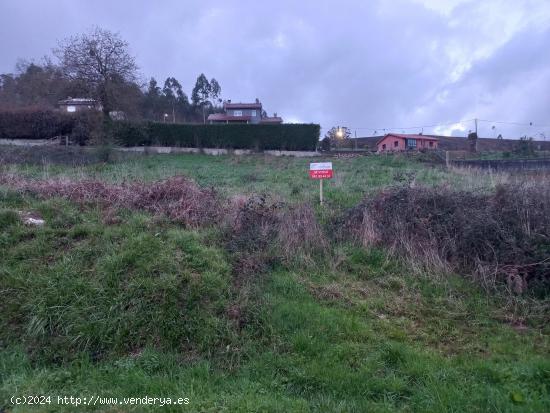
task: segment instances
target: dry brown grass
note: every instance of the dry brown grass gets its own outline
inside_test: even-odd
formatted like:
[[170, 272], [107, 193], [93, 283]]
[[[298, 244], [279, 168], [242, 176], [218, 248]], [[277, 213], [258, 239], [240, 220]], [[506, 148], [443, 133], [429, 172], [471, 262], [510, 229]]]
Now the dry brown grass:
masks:
[[454, 271], [471, 275], [489, 290], [503, 284], [512, 292], [518, 294], [529, 290], [537, 295], [547, 296], [550, 291], [550, 185], [534, 187], [528, 184], [499, 185], [493, 193], [464, 191], [454, 191], [447, 188], [418, 188], [402, 187], [385, 190], [372, 197], [368, 197], [348, 213], [344, 231], [367, 247], [381, 245], [407, 258], [413, 269], [424, 271], [431, 268], [440, 272]]
[[315, 212], [310, 204], [302, 204], [295, 207], [287, 209], [281, 213], [278, 228], [278, 238], [277, 243], [285, 261], [289, 262], [302, 261], [306, 263], [312, 263], [315, 255], [326, 252], [328, 245], [328, 241], [315, 215]]
[[22, 192], [29, 192], [44, 198], [58, 197], [65, 198], [80, 205], [94, 204], [110, 210], [118, 208], [124, 208], [148, 211], [154, 214], [165, 215], [174, 221], [193, 228], [214, 224], [220, 221], [224, 211], [224, 205], [217, 193], [210, 189], [203, 189], [187, 178], [180, 176], [176, 176], [159, 182], [147, 183], [134, 182], [117, 185], [109, 184], [95, 180], [83, 180], [77, 181], [64, 179], [34, 180], [21, 178], [14, 175], [2, 174], [0, 178], [0, 184]]

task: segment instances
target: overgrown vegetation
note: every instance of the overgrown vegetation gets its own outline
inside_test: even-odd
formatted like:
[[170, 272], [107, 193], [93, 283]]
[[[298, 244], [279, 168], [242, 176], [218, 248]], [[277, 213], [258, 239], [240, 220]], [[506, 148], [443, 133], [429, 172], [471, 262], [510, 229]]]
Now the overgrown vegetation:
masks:
[[[26, 411], [10, 404], [8, 396], [21, 392], [41, 394], [101, 393], [108, 396], [175, 395], [191, 398], [189, 411], [547, 411], [550, 405], [547, 383], [550, 378], [547, 293], [548, 225], [544, 219], [548, 205], [548, 192], [525, 186], [491, 186], [489, 179], [478, 192], [419, 186], [419, 181], [431, 186], [462, 177], [438, 170], [422, 175], [426, 167], [406, 159], [352, 159], [353, 167], [335, 162], [337, 174], [327, 187], [325, 208], [312, 207], [317, 192], [246, 194], [253, 165], [271, 168], [270, 179], [280, 181], [305, 168], [308, 160], [216, 157], [144, 157], [125, 164], [80, 168], [52, 167], [52, 179], [36, 179], [42, 172], [15, 165], [2, 175], [0, 194], [0, 286], [5, 297], [0, 304], [0, 409]], [[520, 291], [505, 277], [486, 278], [483, 268], [505, 270], [518, 263], [518, 274], [525, 283]], [[344, 197], [363, 178], [352, 173], [361, 165], [373, 175], [364, 192]], [[22, 220], [31, 213], [47, 221], [43, 227], [26, 226]], [[205, 186], [218, 178], [216, 167], [235, 180], [220, 180], [220, 190]], [[183, 177], [172, 177], [176, 162], [202, 185]], [[138, 170], [147, 172], [139, 182], [126, 181]], [[205, 177], [194, 162], [198, 158], [212, 174]], [[535, 260], [543, 261], [537, 269], [527, 266]], [[498, 261], [492, 261], [491, 249], [497, 249]], [[75, 410], [70, 406], [55, 406], [60, 411]], [[495, 281], [489, 289], [478, 281]]]
[[6, 111], [0, 111], [0, 138], [5, 139], [47, 139], [60, 136], [74, 135], [75, 143], [79, 144], [83, 144], [87, 142], [91, 134], [98, 130], [101, 122], [99, 114], [93, 113], [87, 113], [65, 114], [58, 111], [37, 109], [38, 108], [29, 108], [25, 109]]
[[545, 300], [550, 296], [550, 226], [547, 217], [550, 212], [550, 186], [508, 185], [499, 185], [494, 193], [478, 193], [437, 188], [433, 189], [404, 187], [384, 191], [374, 197], [368, 197], [349, 213], [343, 232], [352, 234], [366, 247], [381, 245], [404, 255], [423, 269], [430, 268], [441, 271], [453, 271], [473, 276], [486, 287], [493, 290], [499, 284], [505, 284], [511, 292], [519, 294], [526, 292]]

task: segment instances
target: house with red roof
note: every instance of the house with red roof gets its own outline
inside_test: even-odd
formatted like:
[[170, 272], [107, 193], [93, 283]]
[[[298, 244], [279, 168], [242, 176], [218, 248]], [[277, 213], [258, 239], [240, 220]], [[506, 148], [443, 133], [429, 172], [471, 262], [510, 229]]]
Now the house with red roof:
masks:
[[222, 123], [222, 124], [237, 123], [262, 124], [279, 124], [283, 122], [282, 118], [277, 116], [277, 114], [271, 117], [268, 116], [263, 109], [260, 101], [257, 98], [254, 103], [233, 103], [229, 100], [225, 101], [223, 105], [224, 113], [218, 113], [210, 114], [207, 119], [209, 124]]
[[390, 133], [381, 138], [377, 143], [377, 153], [386, 152], [392, 152], [412, 150], [428, 150], [437, 149], [438, 145], [438, 139], [432, 136], [426, 136], [419, 134], [400, 134]]

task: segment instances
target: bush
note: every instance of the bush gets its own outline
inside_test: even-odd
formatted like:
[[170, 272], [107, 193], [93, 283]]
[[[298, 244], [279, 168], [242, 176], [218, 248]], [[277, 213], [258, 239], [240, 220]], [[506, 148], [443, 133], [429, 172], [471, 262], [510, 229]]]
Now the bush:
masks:
[[328, 241], [321, 226], [316, 218], [314, 209], [308, 204], [302, 204], [286, 210], [282, 213], [279, 225], [277, 243], [283, 257], [286, 262], [302, 262], [307, 264], [311, 264], [315, 262], [314, 258], [316, 254], [321, 254], [327, 251]]
[[93, 135], [101, 132], [101, 113], [97, 112], [78, 112], [73, 114], [69, 114], [53, 110], [32, 108], [26, 109], [0, 112], [0, 138], [7, 139], [48, 139], [60, 136], [71, 136], [71, 140], [80, 145], [85, 145]]
[[256, 125], [245, 124], [213, 125], [169, 124], [154, 122], [114, 122], [112, 132], [115, 139], [121, 146], [147, 146], [151, 145], [164, 146], [240, 149], [267, 150], [315, 150], [318, 143], [320, 129], [319, 125], [313, 124]]
[[0, 138], [9, 139], [45, 139], [57, 136], [70, 134], [73, 124], [73, 120], [70, 116], [52, 110], [30, 109], [0, 112]]
[[530, 156], [534, 156], [535, 154], [535, 149], [534, 145], [533, 138], [522, 137], [516, 143], [514, 148], [514, 152], [516, 155], [529, 157]]
[[70, 135], [71, 143], [83, 146], [91, 142], [101, 142], [103, 137], [102, 116], [101, 112], [91, 111], [82, 111], [71, 116], [72, 123], [72, 127]]
[[547, 217], [550, 212], [550, 187], [536, 187], [511, 185], [500, 187], [492, 194], [453, 191], [448, 189], [409, 188], [405, 187], [386, 190], [373, 197], [367, 197], [360, 205], [349, 211], [343, 233], [349, 233], [365, 246], [379, 245], [388, 247], [424, 267], [434, 267], [473, 275], [486, 287], [493, 287], [503, 282], [514, 293], [529, 292], [538, 297], [550, 296], [550, 222]]
[[266, 270], [275, 258], [271, 249], [273, 241], [277, 238], [277, 230], [280, 219], [279, 215], [282, 204], [268, 201], [264, 196], [257, 195], [241, 200], [233, 205], [230, 212], [234, 215], [228, 217], [229, 223], [227, 248], [234, 258], [233, 268], [236, 284], [241, 285], [252, 280]]
[[218, 195], [214, 190], [201, 188], [192, 181], [182, 176], [175, 176], [165, 180], [152, 183], [127, 183], [119, 185], [108, 184], [94, 180], [85, 180], [77, 181], [59, 180], [37, 181], [21, 179], [10, 175], [2, 175], [0, 179], [0, 185], [4, 185], [41, 196], [46, 198], [55, 197], [65, 198], [80, 205], [92, 204], [107, 207], [115, 207], [146, 211], [160, 215], [164, 215], [175, 221], [191, 228], [212, 225], [218, 222], [223, 213], [223, 208]]

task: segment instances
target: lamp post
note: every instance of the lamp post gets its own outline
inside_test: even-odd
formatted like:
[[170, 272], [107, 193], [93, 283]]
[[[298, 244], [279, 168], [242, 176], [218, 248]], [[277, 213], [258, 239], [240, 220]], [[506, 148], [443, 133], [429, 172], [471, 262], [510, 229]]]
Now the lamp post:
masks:
[[169, 115], [166, 113], [165, 113], [163, 117], [164, 123], [166, 123], [166, 120]]

